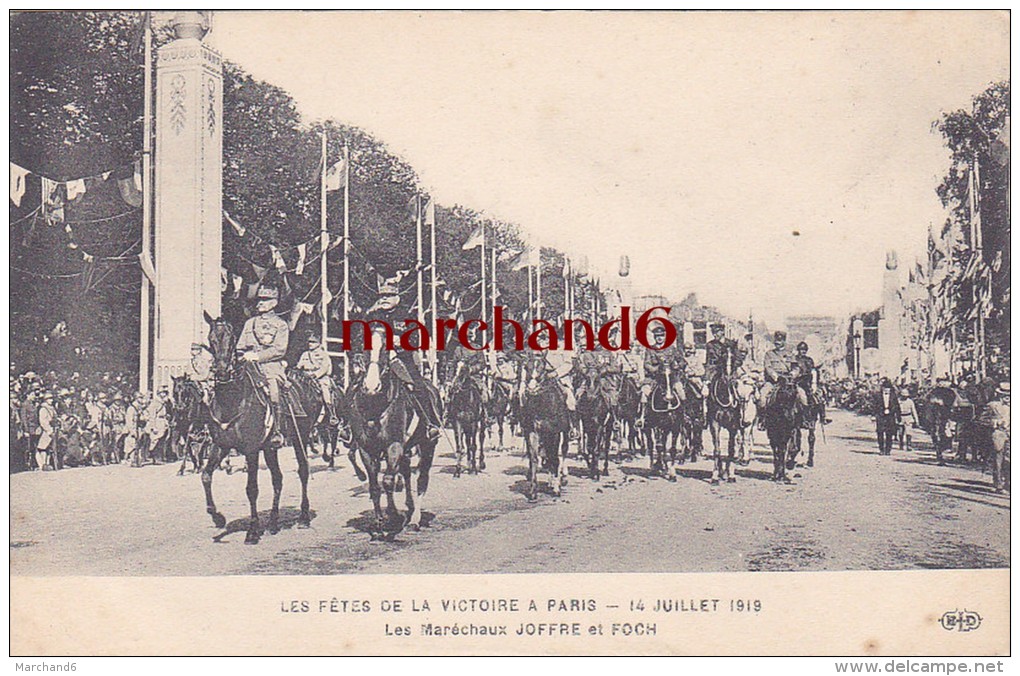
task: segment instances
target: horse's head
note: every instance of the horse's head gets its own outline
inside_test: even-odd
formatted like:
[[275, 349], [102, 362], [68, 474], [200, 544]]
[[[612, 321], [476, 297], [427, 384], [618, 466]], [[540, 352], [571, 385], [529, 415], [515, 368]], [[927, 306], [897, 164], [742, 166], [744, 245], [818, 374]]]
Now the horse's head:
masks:
[[172, 404], [175, 409], [182, 409], [186, 404], [186, 397], [184, 384], [190, 379], [185, 374], [184, 376], [172, 376]]
[[207, 312], [203, 312], [204, 319], [209, 326], [208, 342], [213, 358], [213, 365], [212, 369], [214, 376], [217, 380], [226, 380], [234, 370], [236, 339], [232, 325], [222, 317], [214, 319]]

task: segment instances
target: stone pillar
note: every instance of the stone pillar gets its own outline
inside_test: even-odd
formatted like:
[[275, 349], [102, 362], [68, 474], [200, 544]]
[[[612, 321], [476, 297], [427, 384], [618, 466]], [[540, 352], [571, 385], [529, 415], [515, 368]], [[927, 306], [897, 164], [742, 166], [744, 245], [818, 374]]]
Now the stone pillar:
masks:
[[155, 154], [155, 265], [157, 273], [157, 296], [154, 380], [157, 386], [168, 383], [172, 375], [184, 374], [189, 361], [191, 342], [206, 342], [207, 330], [202, 311], [218, 318], [221, 310], [222, 221], [222, 61], [220, 55], [201, 42], [208, 29], [208, 15], [201, 12], [178, 12], [174, 18], [175, 40], [159, 49], [157, 67]]

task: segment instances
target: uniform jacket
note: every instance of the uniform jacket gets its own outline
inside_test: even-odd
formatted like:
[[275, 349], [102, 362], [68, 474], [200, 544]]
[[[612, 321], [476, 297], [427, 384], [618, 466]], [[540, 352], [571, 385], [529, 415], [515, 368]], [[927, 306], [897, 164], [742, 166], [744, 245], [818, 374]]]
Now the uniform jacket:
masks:
[[242, 352], [253, 351], [257, 354], [259, 364], [264, 364], [282, 361], [287, 351], [289, 336], [289, 327], [286, 321], [271, 311], [248, 319], [243, 328], [237, 344], [237, 350]]
[[788, 376], [790, 372], [790, 367], [792, 360], [790, 355], [785, 349], [781, 350], [772, 349], [765, 354], [763, 365], [766, 381], [772, 383], [778, 382], [780, 376]]
[[45, 402], [39, 407], [38, 414], [39, 426], [41, 433], [37, 448], [41, 450], [49, 450], [54, 439], [55, 429], [55, 425], [57, 418], [57, 410], [50, 404]]
[[714, 339], [708, 342], [706, 346], [705, 377], [710, 381], [725, 370], [725, 363], [728, 352], [732, 354], [732, 372], [735, 373], [743, 363], [745, 356], [743, 349], [732, 339], [725, 339], [720, 340]]

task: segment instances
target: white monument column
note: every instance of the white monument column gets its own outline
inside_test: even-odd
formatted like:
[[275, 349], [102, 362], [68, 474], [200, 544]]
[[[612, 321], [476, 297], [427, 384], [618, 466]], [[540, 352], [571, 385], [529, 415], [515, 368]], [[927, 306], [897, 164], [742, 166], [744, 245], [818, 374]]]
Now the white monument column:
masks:
[[176, 39], [159, 49], [157, 66], [155, 154], [155, 254], [157, 305], [155, 339], [155, 385], [168, 384], [172, 375], [184, 374], [190, 359], [191, 342], [205, 342], [208, 330], [202, 311], [218, 318], [221, 308], [222, 222], [222, 60], [218, 53], [201, 43], [209, 27], [207, 12], [184, 11], [175, 13], [173, 23]]

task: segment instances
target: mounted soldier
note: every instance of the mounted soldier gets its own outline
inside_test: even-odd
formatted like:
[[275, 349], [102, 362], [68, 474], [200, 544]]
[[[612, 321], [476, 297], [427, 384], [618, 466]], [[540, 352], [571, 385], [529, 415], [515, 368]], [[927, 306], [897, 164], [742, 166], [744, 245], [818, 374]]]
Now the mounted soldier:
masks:
[[318, 335], [311, 333], [307, 338], [308, 348], [301, 356], [297, 364], [297, 368], [305, 372], [319, 384], [323, 399], [326, 405], [325, 409], [329, 412], [329, 421], [331, 425], [336, 425], [338, 421], [335, 414], [333, 405], [334, 401], [333, 394], [334, 382], [332, 377], [333, 369], [333, 363]]
[[641, 369], [641, 411], [637, 423], [639, 427], [643, 426], [650, 397], [659, 379], [664, 377], [667, 371], [675, 378], [671, 380], [672, 395], [664, 392], [664, 396], [675, 396], [681, 401], [686, 401], [686, 393], [680, 375], [684, 373], [687, 363], [684, 353], [677, 349], [675, 345], [664, 348], [666, 335], [665, 327], [657, 323], [652, 328], [653, 344], [654, 348], [647, 348], [642, 352]]
[[[799, 366], [796, 361], [789, 353], [786, 346], [787, 333], [778, 329], [773, 336], [773, 349], [765, 354], [763, 363], [765, 382], [759, 390], [759, 429], [764, 429], [764, 415], [776, 387], [781, 381], [790, 379], [795, 373], [799, 374]], [[797, 399], [802, 407], [807, 406], [808, 401], [806, 393], [798, 384], [797, 391]]]
[[[426, 426], [426, 433], [429, 441], [438, 440], [442, 423], [442, 405], [437, 391], [421, 374], [414, 358], [415, 352], [396, 350], [387, 357], [387, 365], [393, 375], [407, 387], [417, 410]], [[392, 327], [397, 317], [400, 303], [399, 276], [386, 278], [379, 275], [378, 280], [378, 294], [376, 302], [366, 312], [368, 321], [382, 321]], [[363, 384], [367, 392], [374, 394], [381, 390], [381, 354], [386, 345], [386, 329], [372, 325], [372, 346]]]
[[268, 387], [271, 405], [273, 410], [273, 428], [270, 440], [271, 444], [278, 447], [283, 445], [283, 409], [281, 405], [281, 390], [287, 386], [286, 365], [284, 358], [288, 348], [290, 330], [287, 321], [273, 311], [277, 307], [279, 295], [277, 288], [265, 286], [259, 288], [255, 310], [256, 314], [245, 322], [236, 346], [236, 351], [240, 353], [242, 360], [255, 364]]
[[743, 364], [746, 354], [742, 347], [734, 340], [725, 336], [725, 328], [723, 324], [716, 323], [712, 325], [713, 339], [706, 344], [705, 375], [706, 383], [712, 383], [722, 374], [726, 373], [727, 359], [731, 359], [729, 373], [734, 374]]

